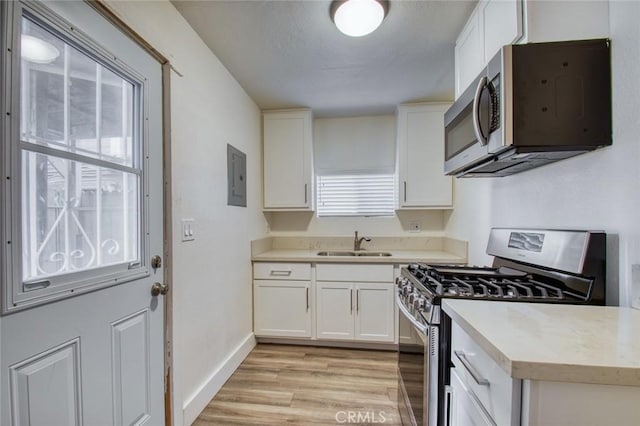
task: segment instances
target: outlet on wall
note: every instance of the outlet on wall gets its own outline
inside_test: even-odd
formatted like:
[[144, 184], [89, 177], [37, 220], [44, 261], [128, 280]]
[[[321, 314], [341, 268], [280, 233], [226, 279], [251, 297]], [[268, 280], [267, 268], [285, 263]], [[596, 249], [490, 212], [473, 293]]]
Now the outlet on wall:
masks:
[[409, 232], [420, 232], [421, 230], [421, 222], [418, 221], [414, 221], [409, 223]]
[[640, 310], [640, 264], [633, 264], [631, 272], [631, 302], [633, 307]]

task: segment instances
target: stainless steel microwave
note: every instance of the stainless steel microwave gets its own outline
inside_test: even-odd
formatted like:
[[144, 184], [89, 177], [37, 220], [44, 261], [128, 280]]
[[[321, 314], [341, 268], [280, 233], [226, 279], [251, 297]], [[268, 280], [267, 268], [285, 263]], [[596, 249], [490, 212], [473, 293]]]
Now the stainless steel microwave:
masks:
[[608, 39], [588, 40], [504, 46], [491, 60], [486, 67], [445, 114], [445, 174], [461, 177], [485, 177], [506, 176], [609, 145], [612, 141], [610, 44]]

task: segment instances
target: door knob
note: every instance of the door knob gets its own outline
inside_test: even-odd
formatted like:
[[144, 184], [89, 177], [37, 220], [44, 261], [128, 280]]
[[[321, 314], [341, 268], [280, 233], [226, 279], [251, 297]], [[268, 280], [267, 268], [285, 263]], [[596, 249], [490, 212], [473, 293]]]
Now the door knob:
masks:
[[152, 286], [151, 288], [151, 292], [152, 296], [157, 296], [161, 294], [164, 295], [168, 294], [169, 288], [168, 284], [160, 283], [159, 282], [155, 282]]

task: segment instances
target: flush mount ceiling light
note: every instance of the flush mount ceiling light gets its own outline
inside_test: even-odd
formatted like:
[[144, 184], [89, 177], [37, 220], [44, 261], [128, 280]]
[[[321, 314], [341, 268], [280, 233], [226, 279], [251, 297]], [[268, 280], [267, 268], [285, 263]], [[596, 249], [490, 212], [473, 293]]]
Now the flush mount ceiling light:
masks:
[[53, 62], [60, 54], [59, 50], [52, 44], [39, 38], [23, 34], [21, 37], [21, 54], [22, 58], [28, 61], [41, 64], [47, 64]]
[[330, 10], [330, 14], [333, 21], [339, 30], [346, 35], [353, 37], [360, 37], [368, 34], [377, 29], [388, 12], [389, 2], [385, 0], [335, 0], [331, 3]]

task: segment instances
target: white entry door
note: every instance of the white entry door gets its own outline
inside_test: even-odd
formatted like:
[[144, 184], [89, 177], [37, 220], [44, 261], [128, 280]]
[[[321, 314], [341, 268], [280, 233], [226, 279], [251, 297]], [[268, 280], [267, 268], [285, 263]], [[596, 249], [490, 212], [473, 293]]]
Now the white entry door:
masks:
[[161, 65], [83, 1], [35, 2], [1, 1], [0, 38], [2, 46], [0, 92], [3, 107], [0, 126], [2, 184], [0, 188], [2, 313], [0, 317], [1, 425], [40, 426], [165, 425], [164, 408], [163, 292], [151, 288], [164, 291], [162, 270], [151, 258], [163, 252], [162, 110]]

